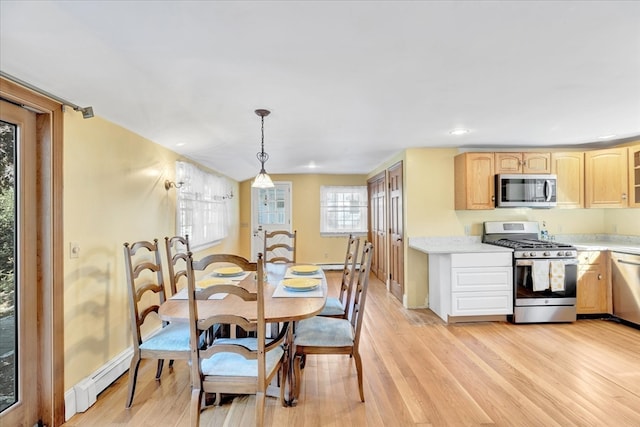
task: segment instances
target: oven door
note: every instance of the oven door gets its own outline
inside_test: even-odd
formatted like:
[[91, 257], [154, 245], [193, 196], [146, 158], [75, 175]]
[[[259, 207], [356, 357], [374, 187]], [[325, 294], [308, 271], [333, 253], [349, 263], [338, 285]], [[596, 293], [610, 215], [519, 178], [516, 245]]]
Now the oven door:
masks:
[[[575, 305], [576, 301], [576, 292], [578, 265], [578, 260], [574, 258], [570, 259], [555, 259], [551, 260], [541, 259], [516, 259], [514, 264], [514, 297], [517, 306], [536, 305]], [[556, 289], [552, 291], [551, 280], [548, 288], [542, 289], [545, 285], [540, 286], [539, 272], [540, 264], [534, 270], [534, 263], [548, 263], [551, 261], [560, 261], [564, 267], [564, 279], [561, 285], [552, 286]], [[556, 274], [555, 280], [563, 276]], [[534, 280], [538, 282], [534, 285]], [[533, 275], [537, 275], [535, 279]]]

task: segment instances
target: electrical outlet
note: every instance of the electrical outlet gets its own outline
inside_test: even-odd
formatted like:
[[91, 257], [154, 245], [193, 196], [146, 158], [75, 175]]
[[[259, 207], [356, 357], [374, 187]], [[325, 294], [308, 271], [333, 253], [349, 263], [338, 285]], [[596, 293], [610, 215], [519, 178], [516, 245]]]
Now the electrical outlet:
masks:
[[470, 225], [466, 225], [465, 224], [464, 229], [465, 236], [470, 236], [471, 232], [471, 227]]

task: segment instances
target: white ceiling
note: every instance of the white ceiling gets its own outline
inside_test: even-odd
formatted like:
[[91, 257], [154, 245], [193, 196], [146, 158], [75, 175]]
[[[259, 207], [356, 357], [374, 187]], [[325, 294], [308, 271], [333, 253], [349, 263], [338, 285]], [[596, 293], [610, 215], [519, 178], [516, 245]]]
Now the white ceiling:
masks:
[[[397, 152], [409, 147], [535, 147], [603, 142], [600, 136], [614, 134], [617, 141], [640, 135], [640, 1], [223, 1], [1, 1], [0, 6], [0, 70], [81, 106], [92, 106], [96, 114], [240, 181], [249, 178], [259, 170], [260, 120], [253, 110], [264, 107], [273, 111], [265, 120], [265, 150], [271, 155], [265, 167], [269, 173], [367, 173]], [[453, 136], [448, 132], [459, 127], [471, 130], [467, 135]]]

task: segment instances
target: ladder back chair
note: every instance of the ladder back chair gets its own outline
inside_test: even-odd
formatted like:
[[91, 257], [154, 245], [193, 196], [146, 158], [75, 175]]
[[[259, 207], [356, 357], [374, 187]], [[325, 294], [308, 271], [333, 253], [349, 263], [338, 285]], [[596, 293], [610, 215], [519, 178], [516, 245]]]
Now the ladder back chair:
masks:
[[356, 274], [356, 265], [358, 256], [358, 252], [360, 240], [350, 233], [348, 240], [339, 294], [339, 297], [327, 297], [325, 307], [318, 315], [323, 316], [348, 319], [348, 313], [347, 309], [350, 305], [351, 295], [353, 290], [354, 278]]
[[[130, 408], [133, 402], [139, 365], [142, 359], [157, 359], [156, 381], [160, 379], [165, 359], [169, 359], [171, 368], [174, 359], [182, 359], [186, 360], [190, 359], [189, 336], [189, 329], [187, 324], [175, 324], [163, 322], [161, 329], [150, 337], [143, 339], [141, 331], [141, 327], [153, 312], [157, 316], [158, 308], [166, 299], [160, 252], [157, 238], [152, 241], [139, 241], [132, 244], [124, 243], [124, 254], [126, 275], [129, 291], [132, 336], [133, 340], [133, 357], [130, 364], [126, 407]], [[154, 299], [147, 298], [151, 294], [155, 295]]]
[[363, 249], [355, 289], [349, 312], [349, 319], [317, 316], [297, 322], [293, 344], [294, 348], [294, 398], [299, 398], [304, 361], [307, 355], [318, 354], [342, 354], [352, 356], [355, 362], [357, 373], [360, 398], [363, 403], [364, 401], [362, 360], [359, 351], [359, 343], [364, 313], [373, 249], [373, 245], [369, 242], [365, 242]]
[[270, 232], [265, 230], [264, 237], [264, 258], [265, 262], [278, 263], [296, 263], [296, 251], [297, 229], [292, 232], [284, 230], [275, 230]]
[[178, 292], [179, 288], [186, 287], [186, 265], [181, 257], [175, 257], [176, 254], [181, 253], [186, 253], [190, 252], [189, 236], [187, 234], [185, 237], [179, 236], [170, 237], [165, 237], [165, 246], [169, 277], [169, 281], [172, 295], [174, 295]]
[[[262, 254], [258, 254], [255, 298], [250, 297], [243, 288], [236, 286], [213, 285], [201, 290], [196, 290], [195, 272], [204, 268], [202, 261], [192, 261], [191, 254], [186, 255], [187, 262], [190, 345], [192, 358], [191, 369], [192, 392], [190, 406], [191, 426], [198, 426], [203, 403], [204, 393], [213, 393], [218, 396], [222, 393], [245, 394], [256, 394], [256, 426], [262, 426], [264, 422], [265, 402], [267, 387], [278, 373], [282, 374], [280, 393], [281, 402], [285, 407], [284, 391], [288, 366], [287, 352], [284, 347], [288, 326], [284, 326], [276, 338], [267, 340], [265, 331], [264, 296], [264, 266]], [[206, 318], [199, 318], [197, 301], [218, 293], [228, 293], [227, 298], [242, 298], [245, 304], [255, 304], [255, 321], [233, 313], [222, 310], [217, 314]], [[198, 344], [198, 336], [216, 323], [225, 323], [234, 324], [246, 330], [255, 332], [256, 337], [238, 338], [215, 338], [214, 341], [204, 346]]]

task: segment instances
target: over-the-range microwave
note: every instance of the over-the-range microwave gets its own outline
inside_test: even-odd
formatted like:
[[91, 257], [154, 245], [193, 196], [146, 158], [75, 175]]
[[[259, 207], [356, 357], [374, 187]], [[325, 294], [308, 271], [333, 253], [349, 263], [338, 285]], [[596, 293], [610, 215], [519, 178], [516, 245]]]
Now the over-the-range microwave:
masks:
[[538, 208], [549, 208], [557, 206], [556, 192], [557, 176], [552, 174], [495, 174], [496, 207], [503, 208], [523, 207]]

